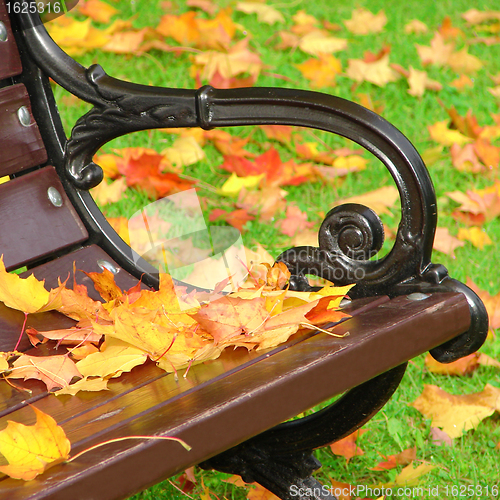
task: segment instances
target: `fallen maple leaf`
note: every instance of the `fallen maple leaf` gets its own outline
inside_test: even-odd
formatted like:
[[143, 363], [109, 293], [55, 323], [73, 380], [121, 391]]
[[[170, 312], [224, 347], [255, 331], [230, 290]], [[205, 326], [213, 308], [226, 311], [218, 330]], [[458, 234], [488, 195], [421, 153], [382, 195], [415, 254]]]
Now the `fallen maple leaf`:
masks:
[[471, 279], [467, 279], [467, 286], [471, 288], [480, 298], [483, 302], [488, 312], [489, 324], [490, 329], [495, 329], [500, 328], [500, 292], [495, 295], [491, 295], [486, 291], [481, 290]]
[[393, 186], [386, 186], [366, 193], [341, 200], [340, 200], [334, 204], [337, 205], [352, 203], [358, 203], [367, 206], [379, 214], [390, 214], [389, 208], [392, 208], [398, 199], [399, 195], [397, 188]]
[[177, 138], [172, 146], [163, 150], [161, 154], [167, 157], [171, 164], [175, 167], [180, 168], [197, 163], [205, 158], [205, 154], [194, 137], [189, 136]]
[[464, 246], [465, 243], [452, 235], [447, 228], [437, 227], [435, 233], [433, 249], [441, 252], [451, 256], [452, 258], [456, 258], [454, 251], [457, 248]]
[[494, 244], [490, 238], [484, 230], [476, 226], [468, 228], [460, 228], [458, 234], [458, 239], [466, 241], [470, 241], [476, 248], [483, 250], [485, 246]]
[[455, 43], [446, 43], [443, 36], [437, 31], [431, 41], [429, 47], [416, 44], [417, 51], [423, 64], [434, 64], [440, 66], [447, 64], [449, 59], [453, 52], [455, 47]]
[[426, 33], [428, 32], [428, 28], [426, 24], [419, 20], [414, 19], [406, 24], [404, 28], [404, 32], [407, 34], [419, 34]]
[[308, 33], [301, 38], [298, 43], [298, 47], [304, 52], [311, 55], [319, 56], [323, 54], [331, 54], [346, 49], [348, 44], [347, 40], [331, 36], [329, 33], [319, 30], [315, 30]]
[[476, 216], [477, 221], [475, 225], [480, 225], [487, 221], [494, 219], [500, 214], [500, 182], [496, 181], [494, 184], [483, 189], [475, 189], [469, 190], [465, 193], [458, 191], [449, 192], [445, 194], [456, 202], [460, 204], [459, 211], [464, 213], [469, 216]]
[[374, 467], [370, 469], [375, 471], [388, 470], [392, 469], [400, 465], [406, 466], [416, 459], [416, 446], [411, 448], [406, 449], [401, 452], [397, 454], [386, 456], [382, 456], [387, 460], [382, 462], [381, 462]]
[[452, 439], [461, 436], [463, 432], [477, 427], [482, 420], [491, 415], [496, 411], [500, 411], [500, 389], [488, 384], [484, 390], [478, 393], [462, 395], [452, 395], [434, 385], [425, 385], [423, 393], [411, 405], [426, 417], [432, 419], [432, 426], [441, 427]]
[[15, 479], [31, 480], [49, 468], [68, 459], [71, 445], [62, 428], [58, 426], [54, 419], [40, 410], [30, 405], [36, 414], [36, 424], [28, 426], [8, 420], [7, 429], [0, 431], [0, 453], [8, 460], [9, 465], [0, 466], [0, 472], [6, 474]]
[[367, 432], [367, 429], [359, 429], [344, 438], [329, 445], [331, 450], [335, 455], [339, 455], [345, 457], [347, 462], [355, 456], [359, 456], [364, 455], [364, 451], [359, 447], [357, 446], [356, 442], [360, 436]]
[[143, 364], [147, 359], [147, 353], [140, 349], [129, 345], [109, 345], [108, 341], [108, 346], [99, 352], [90, 354], [76, 364], [77, 368], [84, 377], [93, 377], [108, 378], [119, 377], [123, 372], [127, 372], [136, 366]]
[[419, 483], [418, 482], [419, 478], [433, 470], [436, 466], [429, 464], [423, 463], [419, 465], [415, 468], [413, 468], [413, 461], [402, 470], [400, 474], [397, 475], [393, 482], [385, 485], [386, 487], [399, 486], [413, 486]]
[[438, 82], [429, 78], [427, 72], [414, 69], [411, 65], [410, 67], [408, 78], [409, 89], [408, 92], [409, 94], [414, 96], [419, 97], [423, 96], [425, 90], [431, 90], [438, 91], [442, 90], [442, 85]]
[[54, 392], [55, 395], [76, 395], [79, 391], [96, 392], [103, 390], [108, 390], [108, 385], [109, 380], [100, 377], [92, 376], [91, 378], [85, 377], [70, 385], [66, 386], [66, 387]]
[[80, 14], [84, 15], [89, 17], [95, 21], [102, 23], [107, 23], [110, 21], [111, 17], [118, 13], [118, 10], [106, 3], [99, 0], [85, 0], [84, 2], [80, 2], [78, 6], [78, 10]]
[[373, 62], [368, 62], [358, 59], [349, 59], [346, 73], [348, 77], [353, 79], [358, 82], [366, 81], [381, 87], [385, 86], [388, 82], [393, 82], [399, 79], [400, 75], [389, 66], [389, 55], [385, 54], [383, 57]]
[[364, 8], [356, 8], [352, 13], [351, 19], [344, 21], [346, 28], [352, 33], [358, 35], [364, 35], [372, 33], [378, 33], [382, 31], [387, 22], [387, 18], [384, 11], [382, 9], [377, 15]]
[[228, 212], [222, 209], [215, 209], [210, 213], [209, 217], [209, 221], [212, 222], [218, 220], [223, 220], [240, 231], [242, 232], [246, 223], [250, 221], [255, 219], [255, 217], [249, 214], [246, 209], [242, 208], [243, 209], [238, 209], [231, 212]]
[[38, 379], [45, 383], [48, 391], [53, 391], [54, 388], [64, 388], [68, 386], [74, 377], [82, 378], [82, 375], [74, 362], [66, 355], [42, 356], [31, 356], [23, 354], [12, 364], [12, 371], [7, 378]]
[[471, 373], [476, 370], [479, 365], [479, 353], [473, 353], [451, 363], [444, 364], [437, 361], [428, 353], [425, 359], [425, 363], [426, 367], [431, 373], [462, 376]]
[[243, 12], [247, 14], [257, 14], [257, 18], [259, 22], [262, 22], [270, 25], [274, 25], [276, 23], [285, 23], [285, 18], [279, 11], [272, 7], [268, 5], [262, 3], [254, 2], [241, 2], [241, 1], [236, 4], [236, 10]]
[[288, 236], [293, 237], [296, 233], [305, 229], [311, 228], [315, 224], [307, 221], [307, 213], [301, 211], [297, 206], [293, 205], [288, 205], [286, 212], [286, 216], [284, 220], [280, 220], [276, 223], [276, 227], [278, 227], [282, 233]]
[[432, 139], [437, 142], [446, 146], [450, 146], [453, 144], [457, 144], [462, 145], [473, 141], [473, 139], [462, 134], [459, 131], [448, 128], [448, 120], [437, 122], [433, 125], [428, 127], [428, 129]]
[[305, 78], [309, 80], [311, 87], [316, 88], [334, 87], [336, 84], [336, 75], [342, 72], [341, 62], [331, 54], [321, 54], [319, 59], [310, 59], [302, 63], [295, 65]]
[[126, 178], [121, 178], [113, 182], [109, 183], [104, 180], [96, 187], [91, 190], [90, 192], [95, 201], [100, 205], [103, 206], [109, 203], [113, 203], [119, 201], [126, 190]]

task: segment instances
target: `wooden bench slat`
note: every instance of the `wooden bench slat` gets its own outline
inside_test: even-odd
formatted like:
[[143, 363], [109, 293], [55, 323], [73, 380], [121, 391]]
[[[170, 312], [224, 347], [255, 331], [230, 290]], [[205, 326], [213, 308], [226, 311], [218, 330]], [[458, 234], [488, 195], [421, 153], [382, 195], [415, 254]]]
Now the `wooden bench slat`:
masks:
[[5, 26], [7, 33], [7, 37], [6, 41], [0, 41], [0, 80], [20, 74], [22, 71], [22, 66], [16, 43], [13, 34], [5, 2], [2, 0], [0, 3], [0, 20]]
[[[0, 254], [3, 254], [4, 262], [7, 269], [14, 269], [63, 249], [84, 241], [88, 238], [88, 233], [66, 195], [54, 167], [45, 167], [0, 185]], [[62, 206], [54, 206], [49, 199], [48, 188], [56, 188], [62, 198]]]
[[[17, 84], [0, 89], [0, 107], [2, 111], [0, 115], [0, 149], [2, 153], [0, 157], [0, 176], [9, 175], [45, 163], [48, 158], [38, 126], [32, 115], [31, 106], [27, 90], [23, 84]], [[22, 125], [18, 113], [21, 108], [25, 113], [22, 117], [28, 125]]]
[[[87, 272], [102, 272], [102, 263], [107, 261], [117, 272], [115, 275], [115, 281], [122, 290], [127, 290], [136, 285], [138, 281], [137, 279], [119, 266], [106, 252], [96, 245], [90, 245], [60, 257], [58, 259], [33, 268], [21, 274], [22, 278], [32, 274], [40, 280], [45, 280], [45, 286], [49, 290], [58, 286], [58, 278], [62, 281], [68, 279], [67, 287], [71, 287], [73, 282], [73, 262], [77, 271], [76, 276], [76, 283], [86, 286], [90, 297], [95, 300], [100, 300], [100, 296], [95, 289], [92, 280], [80, 270]], [[142, 285], [143, 288], [150, 288], [145, 285]]]
[[[422, 301], [412, 301], [405, 297], [399, 297], [343, 323], [337, 329], [350, 331], [350, 336], [339, 339], [323, 334], [315, 335], [295, 344], [292, 349], [284, 348], [231, 372], [225, 364], [224, 356], [207, 364], [193, 367], [187, 379], [217, 366], [220, 374], [174, 397], [176, 383], [172, 375], [161, 378], [62, 423], [73, 445], [73, 453], [107, 439], [129, 435], [176, 435], [194, 446], [189, 453], [176, 443], [152, 441], [144, 443], [121, 442], [98, 449], [67, 465], [55, 466], [40, 478], [26, 484], [6, 478], [1, 484], [0, 499], [17, 500], [33, 493], [33, 498], [87, 498], [90, 490], [93, 498], [106, 499], [122, 498], [235, 445], [290, 417], [329, 398], [334, 393], [359, 384], [466, 330], [470, 321], [467, 301], [461, 294], [435, 294]], [[188, 382], [180, 380], [178, 387], [185, 387]], [[15, 420], [19, 411], [8, 417]], [[352, 370], [354, 364], [361, 369]], [[0, 426], [6, 425], [3, 417]]]

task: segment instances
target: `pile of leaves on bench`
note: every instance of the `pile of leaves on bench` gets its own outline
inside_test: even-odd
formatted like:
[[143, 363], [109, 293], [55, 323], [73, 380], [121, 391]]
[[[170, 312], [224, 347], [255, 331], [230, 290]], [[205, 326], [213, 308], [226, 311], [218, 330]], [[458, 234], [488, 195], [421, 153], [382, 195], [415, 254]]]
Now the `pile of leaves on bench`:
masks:
[[[350, 317], [339, 309], [340, 302], [350, 288], [326, 286], [316, 292], [297, 292], [288, 289], [289, 272], [283, 263], [258, 265], [252, 268], [251, 279], [235, 291], [228, 294], [223, 292], [228, 282], [219, 283], [212, 292], [188, 291], [175, 285], [169, 274], [161, 274], [159, 291], [142, 289], [140, 283], [125, 292], [116, 285], [113, 274], [105, 268], [102, 273], [87, 273], [104, 302], [90, 299], [86, 286], [73, 282], [72, 288], [67, 287], [67, 280], [48, 292], [43, 283], [32, 276], [25, 278], [7, 272], [0, 258], [0, 299], [6, 306], [22, 311], [26, 316], [18, 342], [11, 352], [0, 353], [0, 370], [5, 380], [16, 388], [11, 379], [40, 379], [51, 393], [75, 395], [79, 391], [97, 391], [107, 389], [108, 380], [150, 360], [169, 373], [185, 368], [184, 377], [192, 364], [217, 358], [225, 348], [267, 349], [284, 342], [301, 328], [317, 329], [336, 335], [319, 327]], [[0, 450], [10, 465], [0, 466], [0, 471], [16, 478], [30, 480], [51, 466], [68, 459], [71, 446], [63, 431], [50, 416], [35, 408], [37, 422], [32, 427], [9, 421], [8, 427], [0, 432]], [[40, 332], [29, 326], [28, 314], [57, 310], [77, 322], [72, 328]], [[55, 355], [26, 354], [16, 351], [25, 332], [35, 347], [44, 344], [57, 350]]]

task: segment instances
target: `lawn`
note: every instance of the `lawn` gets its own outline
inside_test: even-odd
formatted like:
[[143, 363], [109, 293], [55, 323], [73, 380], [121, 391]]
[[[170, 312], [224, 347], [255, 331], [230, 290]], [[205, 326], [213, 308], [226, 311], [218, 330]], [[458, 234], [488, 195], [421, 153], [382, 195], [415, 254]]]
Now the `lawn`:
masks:
[[[462, 15], [472, 7], [466, 0], [391, 2], [375, 1], [317, 2], [272, 2], [272, 6], [283, 16], [272, 25], [240, 10], [238, 3], [225, 0], [217, 3], [217, 9], [226, 7], [229, 18], [238, 25], [228, 50], [238, 41], [247, 40], [248, 51], [261, 59], [257, 71], [248, 66], [236, 78], [254, 77], [254, 86], [272, 86], [318, 90], [371, 106], [406, 135], [425, 159], [438, 197], [439, 227], [449, 230], [438, 247], [447, 251], [434, 250], [432, 262], [445, 264], [451, 276], [462, 281], [472, 280], [480, 289], [494, 296], [500, 292], [500, 269], [495, 265], [500, 237], [500, 220], [493, 201], [500, 198], [499, 190], [492, 189], [489, 198], [479, 191], [483, 209], [472, 215], [446, 193], [487, 188], [499, 181], [500, 65], [500, 12], [481, 24], [471, 24]], [[435, 467], [414, 481], [423, 490], [425, 499], [434, 497], [428, 490], [439, 487], [439, 498], [457, 498], [456, 488], [476, 487], [473, 498], [499, 498], [490, 492], [500, 477], [500, 430], [498, 412], [453, 440], [452, 445], [436, 444], [431, 437], [431, 421], [410, 405], [422, 392], [425, 384], [433, 384], [456, 396], [482, 391], [487, 383], [500, 387], [496, 366], [481, 366], [465, 376], [438, 375], [429, 371], [422, 356], [410, 362], [405, 378], [393, 398], [374, 419], [364, 426], [367, 431], [358, 438], [357, 445], [364, 452], [348, 460], [326, 448], [316, 452], [324, 467], [316, 474], [320, 481], [372, 486], [394, 482], [404, 466], [382, 471], [370, 470], [385, 457], [416, 446], [415, 466], [427, 463]], [[183, 45], [169, 35], [160, 37], [144, 32], [143, 43], [153, 38], [176, 50], [163, 50], [160, 44], [143, 53], [137, 48], [120, 52], [103, 51], [95, 42], [95, 48], [82, 50], [67, 42], [76, 59], [86, 67], [98, 61], [109, 75], [138, 83], [191, 89], [215, 81], [203, 77], [203, 67], [193, 70], [194, 59], [209, 50], [194, 43]], [[302, 216], [316, 232], [325, 214], [337, 201], [393, 184], [391, 177], [379, 161], [367, 154], [348, 156], [358, 166], [360, 157], [366, 159], [366, 168], [328, 179], [311, 176], [307, 183], [280, 186], [287, 192], [285, 207], [298, 207]], [[227, 129], [232, 136], [247, 140], [245, 149], [258, 157], [274, 147], [282, 161], [309, 162], [299, 148], [313, 143], [316, 150], [337, 158], [339, 148], [357, 148], [347, 140], [316, 131], [294, 130], [292, 140], [279, 142], [269, 137], [262, 128]], [[238, 208], [237, 199], [219, 194], [230, 173], [220, 168], [224, 161], [222, 153], [210, 139], [203, 147], [204, 159], [182, 168], [183, 179], [200, 179], [198, 187], [207, 220], [215, 208], [223, 208], [228, 214]], [[183, 1], [135, 0], [110, 4], [118, 10], [107, 23], [92, 21], [95, 28], [104, 31], [115, 19], [130, 20], [136, 34], [143, 28], [157, 28], [163, 15], [179, 16], [194, 9]], [[309, 232], [303, 224], [292, 237], [283, 233], [280, 221], [285, 221], [285, 208], [264, 221], [257, 212], [243, 225], [242, 238], [249, 249], [261, 245], [274, 257], [293, 244], [301, 244], [300, 234]], [[348, 41], [346, 47], [332, 54], [307, 53], [298, 46], [284, 47], [283, 32], [305, 35], [308, 22], [328, 32], [330, 36]], [[229, 475], [196, 470], [197, 486], [188, 494], [195, 498], [242, 499], [257, 492], [222, 481]], [[124, 148], [149, 148], [159, 152], [174, 145], [179, 135], [150, 130], [119, 138], [105, 146], [99, 154], [115, 154]], [[128, 217], [152, 199], [140, 188], [128, 188], [120, 200], [102, 206], [108, 218]], [[375, 14], [383, 10], [388, 20], [379, 32], [356, 34], [344, 24], [358, 7], [365, 7]], [[350, 61], [363, 59], [382, 60], [384, 47], [392, 65], [382, 69], [390, 81], [356, 81]], [[79, 116], [90, 108], [58, 88], [55, 92], [67, 134]], [[184, 498], [179, 481], [171, 479], [133, 497], [137, 499]], [[426, 71], [432, 88], [409, 93], [409, 81], [402, 73], [412, 70]], [[397, 229], [400, 212], [396, 202], [380, 214], [389, 234]], [[493, 329], [481, 352], [500, 360], [500, 343]], [[489, 134], [481, 150], [472, 131], [475, 122], [472, 118], [459, 120], [469, 112]], [[479, 227], [477, 234], [490, 237], [482, 249], [477, 239], [467, 239], [465, 229]], [[438, 142], [430, 129], [438, 122], [445, 122], [447, 136]], [[417, 46], [430, 47], [433, 39], [432, 62], [425, 65]], [[311, 59], [331, 66], [315, 66], [311, 76], [299, 68]], [[495, 10], [496, 1], [477, 1], [473, 7], [481, 11]], [[417, 18], [428, 30], [414, 33], [406, 25]], [[443, 44], [457, 52], [466, 48], [472, 59], [462, 52], [451, 61]], [[196, 9], [198, 19], [209, 19], [217, 16]], [[392, 242], [389, 236], [381, 253], [390, 250]], [[457, 127], [465, 139], [453, 139]], [[79, 12], [73, 14], [80, 22], [85, 17]], [[440, 30], [442, 42], [436, 42], [436, 31]], [[321, 73], [323, 82], [312, 80]], [[215, 223], [223, 226], [227, 224], [220, 218]], [[396, 498], [413, 498], [405, 494]]]

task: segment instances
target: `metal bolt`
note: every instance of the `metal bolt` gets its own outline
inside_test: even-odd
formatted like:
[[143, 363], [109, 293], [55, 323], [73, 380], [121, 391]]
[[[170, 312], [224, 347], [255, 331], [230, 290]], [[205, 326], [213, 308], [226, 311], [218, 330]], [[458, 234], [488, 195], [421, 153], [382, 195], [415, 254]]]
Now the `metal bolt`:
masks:
[[97, 263], [99, 267], [103, 270], [106, 269], [111, 272], [111, 273], [116, 274], [119, 272], [119, 268], [118, 268], [113, 264], [105, 260], [98, 260]]
[[48, 197], [50, 201], [54, 206], [60, 208], [63, 204], [63, 199], [60, 193], [56, 188], [52, 186], [48, 188], [47, 193]]
[[423, 293], [417, 292], [410, 294], [406, 297], [410, 300], [414, 301], [418, 301], [423, 300], [429, 297], [429, 295]]
[[22, 125], [26, 127], [30, 125], [31, 123], [31, 116], [29, 111], [27, 107], [26, 106], [22, 106], [18, 109], [17, 113], [19, 121]]
[[0, 21], [0, 42], [4, 42], [7, 41], [8, 35], [7, 29], [4, 23]]

